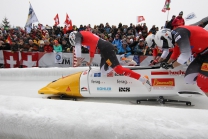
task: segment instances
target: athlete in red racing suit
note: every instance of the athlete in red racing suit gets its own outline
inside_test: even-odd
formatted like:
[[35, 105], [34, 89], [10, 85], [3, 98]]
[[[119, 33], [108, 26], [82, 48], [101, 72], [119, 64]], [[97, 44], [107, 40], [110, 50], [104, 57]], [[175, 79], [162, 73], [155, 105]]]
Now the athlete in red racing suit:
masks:
[[101, 56], [101, 60], [100, 67], [107, 65], [106, 64], [111, 67], [117, 74], [123, 74], [126, 76], [132, 77], [133, 78], [142, 82], [148, 90], [149, 91], [151, 91], [151, 85], [147, 76], [141, 77], [141, 75], [127, 68], [122, 67], [119, 62], [115, 53], [113, 44], [111, 44], [111, 43], [101, 39], [99, 37], [92, 33], [88, 31], [81, 31], [79, 32], [71, 32], [69, 36], [69, 40], [72, 46], [75, 46], [75, 53], [78, 60], [77, 65], [78, 66], [82, 63], [80, 62], [81, 54], [81, 45], [84, 45], [89, 46], [90, 60], [88, 63], [88, 67], [92, 63], [96, 49], [97, 47], [100, 51]]
[[[170, 34], [168, 30], [162, 30], [158, 31], [155, 37], [156, 44], [160, 46], [161, 47], [165, 47], [165, 45], [169, 45], [170, 47], [170, 42], [175, 43], [178, 45], [180, 50], [180, 54], [177, 60], [172, 64], [170, 65], [166, 64], [162, 66], [167, 69], [170, 68], [174, 68], [185, 63], [190, 58], [192, 54], [196, 55], [196, 57], [194, 60], [188, 67], [185, 74], [185, 79], [186, 83], [188, 83], [192, 84], [196, 82], [199, 88], [208, 96], [208, 84], [207, 86], [208, 78], [208, 32], [204, 29], [200, 27], [196, 26], [179, 26], [178, 28], [174, 29]], [[163, 41], [163, 44], [159, 42]]]

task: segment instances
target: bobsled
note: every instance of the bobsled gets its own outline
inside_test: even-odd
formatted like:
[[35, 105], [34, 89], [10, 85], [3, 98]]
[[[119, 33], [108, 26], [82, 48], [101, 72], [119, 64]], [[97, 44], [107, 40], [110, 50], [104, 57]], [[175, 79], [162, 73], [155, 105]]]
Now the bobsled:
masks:
[[65, 96], [73, 98], [88, 97], [129, 97], [127, 98], [134, 97], [132, 98], [147, 97], [145, 98], [154, 97], [177, 96], [187, 97], [200, 96], [206, 96], [196, 85], [190, 84], [186, 84], [184, 80], [184, 76], [186, 68], [185, 66], [181, 66], [174, 69], [165, 70], [159, 67], [141, 66], [127, 66], [125, 67], [130, 69], [143, 75], [147, 75], [151, 81], [152, 87], [152, 91], [148, 92], [144, 85], [139, 81], [134, 79], [127, 76], [121, 75], [116, 73], [112, 70], [106, 73], [101, 72], [100, 68], [96, 67], [92, 67], [91, 69], [80, 72], [63, 77], [60, 78], [51, 82], [47, 85], [39, 90], [38, 93], [41, 94]]

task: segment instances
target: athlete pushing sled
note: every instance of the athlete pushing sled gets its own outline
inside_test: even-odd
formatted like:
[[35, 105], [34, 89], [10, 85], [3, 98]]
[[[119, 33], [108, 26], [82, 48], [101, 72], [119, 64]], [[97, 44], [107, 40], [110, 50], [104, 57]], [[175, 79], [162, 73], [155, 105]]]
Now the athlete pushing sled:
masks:
[[104, 40], [100, 38], [96, 35], [88, 31], [82, 31], [78, 32], [74, 31], [75, 32], [71, 32], [69, 36], [69, 40], [72, 46], [75, 46], [75, 54], [77, 58], [77, 66], [80, 66], [81, 62], [81, 47], [82, 45], [89, 46], [90, 60], [87, 64], [89, 66], [90, 66], [93, 60], [96, 49], [97, 48], [100, 50], [101, 58], [100, 68], [110, 67], [118, 74], [123, 74], [130, 77], [140, 81], [144, 84], [148, 91], [151, 91], [151, 85], [147, 75], [142, 77], [141, 76], [141, 75], [127, 68], [125, 68], [121, 66], [114, 50], [114, 46], [111, 43]]
[[207, 86], [208, 78], [208, 32], [204, 29], [200, 27], [196, 26], [180, 26], [172, 31], [168, 29], [163, 29], [157, 32], [155, 36], [154, 40], [157, 46], [162, 49], [169, 49], [176, 45], [178, 46], [180, 50], [180, 54], [176, 61], [171, 64], [166, 63], [162, 63], [162, 67], [166, 69], [172, 69], [180, 65], [183, 65], [190, 58], [192, 54], [196, 56], [194, 60], [188, 67], [185, 74], [185, 82], [191, 84], [197, 83], [198, 87], [208, 96], [208, 84]]

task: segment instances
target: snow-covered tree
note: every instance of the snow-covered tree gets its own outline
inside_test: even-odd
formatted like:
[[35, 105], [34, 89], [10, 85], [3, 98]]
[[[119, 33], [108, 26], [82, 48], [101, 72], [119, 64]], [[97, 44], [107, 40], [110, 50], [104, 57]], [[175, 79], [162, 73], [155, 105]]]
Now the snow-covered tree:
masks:
[[5, 17], [2, 22], [2, 24], [4, 28], [5, 30], [6, 28], [6, 30], [10, 28], [10, 25], [7, 18]]

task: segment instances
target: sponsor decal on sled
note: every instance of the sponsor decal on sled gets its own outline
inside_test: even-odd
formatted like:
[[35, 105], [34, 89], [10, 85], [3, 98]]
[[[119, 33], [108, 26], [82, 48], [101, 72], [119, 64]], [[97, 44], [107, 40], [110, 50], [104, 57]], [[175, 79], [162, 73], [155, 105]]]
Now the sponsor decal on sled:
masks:
[[101, 82], [100, 80], [91, 80], [91, 83], [96, 84], [105, 84], [105, 82]]
[[111, 91], [111, 87], [97, 87], [97, 91]]
[[87, 70], [83, 72], [83, 75], [87, 75], [88, 71]]
[[71, 91], [70, 87], [68, 86], [66, 90], [67, 91]]
[[83, 87], [82, 86], [81, 91], [87, 91], [89, 90], [85, 87]]
[[115, 76], [125, 76], [123, 74], [119, 74], [115, 73]]
[[185, 75], [185, 71], [180, 70], [178, 71], [174, 71], [168, 70], [170, 71], [153, 71], [152, 70], [151, 75], [169, 75], [176, 76]]
[[101, 73], [94, 73], [94, 77], [101, 77]]
[[117, 84], [129, 84], [133, 82], [129, 82], [126, 80], [121, 80], [117, 79]]
[[130, 87], [119, 87], [119, 92], [130, 92]]
[[175, 83], [174, 78], [152, 78], [152, 86], [175, 86]]
[[204, 71], [208, 71], [208, 63], [203, 63], [201, 67], [201, 70]]
[[175, 88], [175, 82], [174, 78], [153, 78], [151, 79], [152, 81], [152, 87], [155, 89], [173, 89], [174, 86]]
[[113, 77], [114, 75], [113, 69], [112, 72], [111, 70], [108, 74], [107, 72], [107, 77]]

